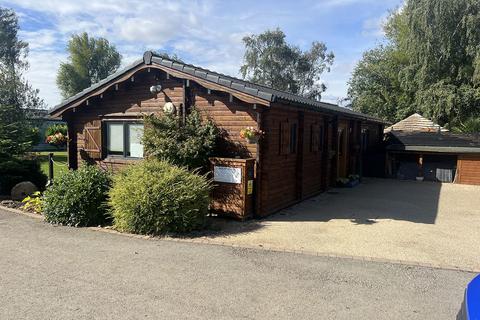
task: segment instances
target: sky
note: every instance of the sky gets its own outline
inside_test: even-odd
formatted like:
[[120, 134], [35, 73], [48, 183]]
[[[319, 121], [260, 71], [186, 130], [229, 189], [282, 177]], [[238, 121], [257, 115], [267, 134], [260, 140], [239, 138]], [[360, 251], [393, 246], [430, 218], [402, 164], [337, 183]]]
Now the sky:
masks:
[[50, 108], [62, 101], [55, 79], [60, 63], [68, 60], [66, 49], [69, 38], [74, 34], [86, 31], [89, 35], [107, 38], [123, 56], [122, 65], [126, 65], [142, 57], [144, 51], [153, 50], [176, 54], [185, 62], [240, 78], [239, 69], [243, 61], [244, 47], [241, 39], [247, 35], [260, 33], [268, 29], [279, 28], [285, 32], [288, 41], [306, 51], [313, 41], [322, 41], [335, 55], [335, 60], [330, 72], [322, 75], [322, 82], [328, 87], [321, 97], [323, 101], [337, 103], [347, 97], [348, 81], [355, 66], [362, 56], [363, 52], [385, 41], [382, 26], [388, 14], [402, 4], [403, 0], [297, 0], [293, 1], [271, 0], [223, 0], [186, 1], [140, 0], [40, 0], [0, 0], [0, 6], [14, 9], [19, 17], [20, 29], [19, 38], [29, 43], [28, 59], [30, 67], [25, 76], [32, 86], [40, 90], [40, 96]]

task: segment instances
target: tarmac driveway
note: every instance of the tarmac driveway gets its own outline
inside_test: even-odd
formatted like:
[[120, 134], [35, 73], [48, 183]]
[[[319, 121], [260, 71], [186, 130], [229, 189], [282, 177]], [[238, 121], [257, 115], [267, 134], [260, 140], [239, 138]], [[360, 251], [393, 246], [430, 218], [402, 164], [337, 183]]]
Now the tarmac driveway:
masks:
[[381, 179], [366, 179], [362, 184], [352, 189], [336, 189], [278, 213], [269, 218], [259, 221], [252, 221], [246, 224], [229, 223], [226, 231], [223, 235], [211, 237], [209, 241], [240, 245], [259, 246], [276, 249], [303, 250], [322, 254], [343, 255], [436, 265], [441, 267], [480, 270], [480, 187], [476, 186]]

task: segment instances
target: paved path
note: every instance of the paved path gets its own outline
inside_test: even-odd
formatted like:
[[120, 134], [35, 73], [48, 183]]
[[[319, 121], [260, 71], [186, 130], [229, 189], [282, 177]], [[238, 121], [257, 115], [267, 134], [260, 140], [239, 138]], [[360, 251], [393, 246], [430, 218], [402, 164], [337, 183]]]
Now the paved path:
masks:
[[408, 181], [400, 181], [388, 179], [365, 179], [364, 183], [352, 189], [339, 189], [305, 201], [298, 205], [287, 209], [263, 220], [244, 223], [227, 222], [225, 235], [214, 235], [208, 239], [213, 242], [218, 241], [233, 244], [302, 250], [324, 254], [343, 255], [402, 261], [408, 263], [420, 263], [467, 270], [480, 270], [480, 186]]
[[146, 240], [84, 229], [51, 226], [39, 220], [0, 210], [0, 319], [249, 319], [453, 319], [460, 305], [464, 287], [474, 275], [470, 273], [390, 264], [282, 253], [160, 240]]

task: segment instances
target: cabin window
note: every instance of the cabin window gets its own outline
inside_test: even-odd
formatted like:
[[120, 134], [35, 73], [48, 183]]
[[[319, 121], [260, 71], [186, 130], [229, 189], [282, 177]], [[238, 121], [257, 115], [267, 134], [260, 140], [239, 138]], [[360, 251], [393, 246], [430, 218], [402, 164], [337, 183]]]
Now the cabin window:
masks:
[[106, 152], [108, 156], [118, 156], [134, 158], [143, 158], [143, 145], [140, 143], [143, 135], [143, 124], [136, 122], [128, 122], [106, 121]]
[[296, 123], [292, 123], [290, 127], [290, 153], [294, 153], [296, 152], [297, 142], [297, 125]]
[[311, 127], [310, 140], [310, 151], [313, 152], [318, 152], [323, 150], [324, 138], [324, 131], [323, 126], [316, 125], [312, 125]]
[[298, 140], [297, 135], [297, 123], [295, 122], [284, 121], [280, 123], [280, 145], [279, 149], [281, 155], [286, 155], [291, 154], [296, 152]]

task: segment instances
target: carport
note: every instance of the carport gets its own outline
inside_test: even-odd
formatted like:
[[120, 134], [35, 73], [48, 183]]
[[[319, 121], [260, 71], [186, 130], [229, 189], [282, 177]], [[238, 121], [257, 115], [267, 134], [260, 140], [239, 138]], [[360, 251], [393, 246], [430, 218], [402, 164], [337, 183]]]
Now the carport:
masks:
[[449, 132], [444, 132], [440, 131], [434, 132], [416, 132], [394, 131], [387, 133], [386, 139], [387, 143], [386, 150], [386, 173], [387, 177], [405, 180], [420, 180], [442, 182], [452, 182], [466, 184], [480, 184], [480, 140], [478, 134], [456, 134]]

